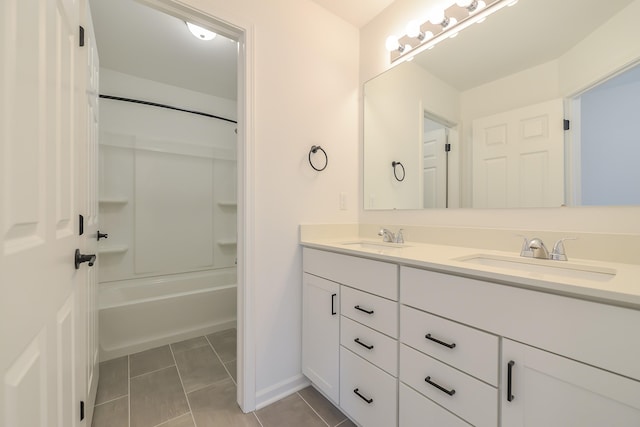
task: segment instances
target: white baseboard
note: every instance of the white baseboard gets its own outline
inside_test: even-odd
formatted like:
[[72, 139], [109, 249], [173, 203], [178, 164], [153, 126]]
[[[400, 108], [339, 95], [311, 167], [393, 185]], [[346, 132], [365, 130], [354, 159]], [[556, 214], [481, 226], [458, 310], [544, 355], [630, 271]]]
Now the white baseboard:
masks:
[[303, 375], [299, 374], [265, 389], [256, 392], [256, 411], [286, 397], [306, 387], [312, 383]]

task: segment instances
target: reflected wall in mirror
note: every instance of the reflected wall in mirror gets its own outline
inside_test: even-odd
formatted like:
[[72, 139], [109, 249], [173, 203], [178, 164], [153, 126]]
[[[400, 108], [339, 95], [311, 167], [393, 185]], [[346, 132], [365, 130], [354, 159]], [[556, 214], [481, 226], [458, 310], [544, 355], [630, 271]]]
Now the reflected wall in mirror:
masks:
[[[640, 28], [635, 17], [640, 16], [640, 0], [520, 0], [515, 6], [502, 9], [481, 24], [475, 24], [449, 39], [365, 83], [364, 88], [364, 209], [414, 209], [452, 207], [514, 208], [571, 205], [640, 205], [640, 169], [633, 164], [640, 156], [638, 112], [640, 108], [640, 66], [634, 67], [640, 60]], [[402, 162], [407, 179], [396, 181], [391, 163]], [[570, 120], [570, 130], [564, 130], [565, 118]]]

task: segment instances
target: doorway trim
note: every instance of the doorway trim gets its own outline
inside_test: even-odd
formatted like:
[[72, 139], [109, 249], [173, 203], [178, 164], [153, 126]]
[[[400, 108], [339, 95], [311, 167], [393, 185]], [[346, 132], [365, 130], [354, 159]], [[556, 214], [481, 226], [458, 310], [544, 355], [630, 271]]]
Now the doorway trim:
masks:
[[254, 210], [255, 190], [254, 165], [255, 141], [253, 129], [254, 111], [254, 30], [252, 24], [216, 9], [215, 16], [208, 12], [189, 6], [182, 0], [134, 0], [180, 19], [194, 23], [238, 42], [237, 117], [238, 124], [237, 149], [237, 282], [237, 402], [244, 413], [256, 410], [256, 372], [254, 283]]

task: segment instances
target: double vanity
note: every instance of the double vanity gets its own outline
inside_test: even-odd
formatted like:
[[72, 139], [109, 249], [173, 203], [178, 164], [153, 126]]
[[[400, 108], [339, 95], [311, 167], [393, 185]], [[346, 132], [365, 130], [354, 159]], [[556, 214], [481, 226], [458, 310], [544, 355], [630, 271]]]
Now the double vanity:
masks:
[[303, 336], [302, 369], [311, 382], [361, 427], [423, 426], [536, 426], [553, 427], [640, 426], [640, 286], [638, 279], [639, 265], [577, 260], [555, 261], [521, 257], [516, 253], [413, 242], [398, 244], [375, 240], [303, 237]]

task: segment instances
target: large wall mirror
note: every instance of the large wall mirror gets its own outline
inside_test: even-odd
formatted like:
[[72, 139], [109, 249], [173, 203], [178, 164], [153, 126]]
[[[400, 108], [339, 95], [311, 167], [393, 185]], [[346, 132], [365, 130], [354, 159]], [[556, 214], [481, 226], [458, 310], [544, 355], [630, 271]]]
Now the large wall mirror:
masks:
[[483, 23], [470, 26], [451, 39], [447, 39], [365, 83], [364, 90], [364, 209], [484, 208], [553, 207], [564, 205], [640, 205], [640, 65], [640, 31], [637, 19], [640, 14], [640, 0], [520, 0], [515, 6], [502, 8]]

